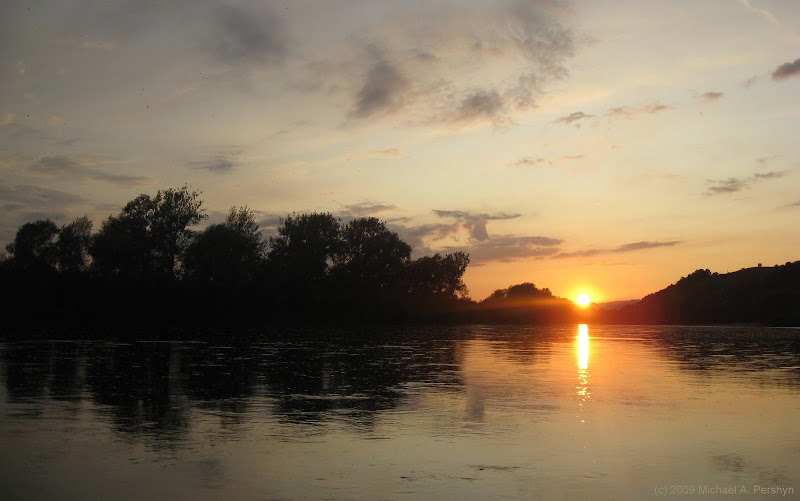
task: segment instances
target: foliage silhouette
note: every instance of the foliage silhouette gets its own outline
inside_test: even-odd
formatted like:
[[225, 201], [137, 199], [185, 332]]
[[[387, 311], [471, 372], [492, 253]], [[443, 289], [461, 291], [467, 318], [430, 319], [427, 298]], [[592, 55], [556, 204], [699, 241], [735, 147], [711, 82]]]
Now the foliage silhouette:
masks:
[[230, 211], [224, 223], [211, 225], [195, 236], [187, 248], [183, 264], [186, 275], [190, 279], [226, 285], [234, 285], [246, 283], [254, 279], [262, 264], [266, 245], [256, 222], [254, 213], [246, 207], [237, 208], [233, 207]]
[[13, 266], [18, 270], [31, 272], [36, 271], [47, 271], [55, 268], [57, 261], [57, 239], [59, 231], [57, 225], [48, 219], [23, 224], [17, 231], [14, 241], [6, 246], [6, 250], [12, 255]]
[[479, 304], [470, 299], [463, 278], [470, 256], [462, 252], [411, 258], [412, 248], [378, 218], [359, 218], [343, 223], [331, 213], [292, 213], [282, 220], [276, 235], [265, 241], [253, 211], [246, 207], [232, 207], [224, 221], [196, 232], [191, 228], [206, 218], [199, 193], [186, 187], [158, 191], [154, 197], [143, 193], [126, 204], [118, 214], [109, 216], [92, 236], [92, 222], [84, 215], [59, 229], [51, 220], [22, 224], [0, 265], [0, 278], [5, 282], [2, 304], [11, 323], [28, 330], [33, 325], [68, 325], [122, 329], [134, 336], [142, 326], [262, 326], [266, 324], [341, 324], [430, 322], [541, 323], [601, 321], [606, 322], [677, 323], [767, 322], [784, 325], [800, 325], [800, 262], [772, 268], [759, 267], [720, 276], [703, 268], [637, 303], [608, 313], [594, 307], [579, 309], [574, 304], [528, 282], [497, 290]]

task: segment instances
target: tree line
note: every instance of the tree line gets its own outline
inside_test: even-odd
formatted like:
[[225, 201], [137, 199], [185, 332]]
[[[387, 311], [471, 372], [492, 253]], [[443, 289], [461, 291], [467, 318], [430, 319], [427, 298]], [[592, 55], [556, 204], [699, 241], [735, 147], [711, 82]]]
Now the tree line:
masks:
[[215, 315], [217, 320], [268, 315], [272, 319], [327, 321], [344, 318], [424, 317], [434, 312], [438, 315], [470, 302], [463, 278], [470, 257], [461, 251], [411, 259], [412, 247], [374, 216], [343, 222], [329, 213], [294, 213], [281, 220], [276, 235], [265, 239], [253, 211], [246, 207], [232, 207], [224, 221], [197, 231], [196, 226], [207, 218], [199, 192], [186, 187], [159, 190], [154, 196], [141, 194], [126, 204], [118, 214], [108, 216], [94, 233], [93, 224], [85, 215], [60, 227], [48, 219], [22, 224], [0, 261], [0, 273], [7, 284], [5, 304], [29, 312], [58, 310], [61, 317], [88, 319], [94, 317], [147, 317], [194, 320]]

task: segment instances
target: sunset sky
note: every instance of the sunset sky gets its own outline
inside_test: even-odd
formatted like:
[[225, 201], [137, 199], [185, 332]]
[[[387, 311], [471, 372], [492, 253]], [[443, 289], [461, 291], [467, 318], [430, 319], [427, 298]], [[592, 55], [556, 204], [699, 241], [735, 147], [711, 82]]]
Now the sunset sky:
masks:
[[255, 209], [266, 235], [274, 234], [279, 218], [293, 212], [325, 211], [343, 218], [378, 216], [414, 247], [414, 256], [463, 250], [472, 257], [465, 279], [473, 299], [482, 299], [495, 289], [528, 281], [570, 299], [585, 290], [597, 301], [637, 298], [664, 287], [700, 267], [722, 272], [800, 259], [800, 4], [797, 0], [597, 1], [592, 2], [431, 0], [416, 2], [309, 0], [214, 2], [203, 0], [145, 1], [11, 0], [0, 3], [0, 242], [5, 247], [20, 224], [46, 216], [62, 224], [87, 213], [96, 226], [136, 195], [185, 184], [202, 191], [210, 222], [219, 221], [233, 204]]

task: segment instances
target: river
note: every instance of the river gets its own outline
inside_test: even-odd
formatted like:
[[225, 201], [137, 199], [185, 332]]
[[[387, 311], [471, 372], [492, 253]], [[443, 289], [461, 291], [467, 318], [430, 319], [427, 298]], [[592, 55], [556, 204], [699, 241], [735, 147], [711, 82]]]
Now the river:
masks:
[[0, 341], [0, 496], [4, 499], [194, 499], [611, 499], [634, 500], [661, 497], [800, 498], [800, 329], [572, 325], [560, 327], [472, 327], [291, 331], [251, 336], [247, 343], [231, 340], [169, 341], [81, 340]]

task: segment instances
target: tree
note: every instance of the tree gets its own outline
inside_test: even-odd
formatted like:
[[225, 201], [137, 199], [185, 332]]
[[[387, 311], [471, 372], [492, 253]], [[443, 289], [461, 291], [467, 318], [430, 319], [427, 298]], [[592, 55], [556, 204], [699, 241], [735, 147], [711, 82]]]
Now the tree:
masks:
[[496, 290], [482, 302], [490, 304], [526, 303], [538, 299], [549, 299], [553, 297], [549, 289], [539, 289], [532, 283], [527, 282], [520, 284], [511, 286], [505, 289], [500, 289]]
[[91, 237], [92, 223], [87, 216], [83, 216], [63, 226], [60, 231], [57, 246], [57, 258], [59, 270], [66, 273], [74, 273], [82, 271], [87, 267], [89, 246], [91, 242]]
[[387, 229], [385, 223], [376, 218], [359, 218], [349, 222], [341, 231], [341, 245], [335, 259], [337, 269], [346, 277], [359, 286], [369, 288], [385, 288], [393, 284], [403, 271], [405, 264], [410, 260], [411, 246], [401, 240], [398, 234]]
[[278, 229], [279, 236], [270, 238], [269, 260], [283, 279], [299, 284], [307, 285], [320, 282], [327, 278], [333, 261], [340, 251], [339, 222], [331, 213], [314, 213], [310, 214], [294, 214], [281, 221], [281, 225]]
[[143, 194], [126, 204], [118, 216], [110, 216], [104, 223], [92, 242], [90, 252], [98, 268], [106, 274], [149, 274], [153, 272], [170, 277], [174, 275], [177, 259], [188, 244], [192, 231], [187, 227], [197, 223], [206, 217], [201, 208], [202, 202], [197, 191], [189, 191], [188, 186], [177, 189], [160, 190], [154, 198]]
[[190, 191], [185, 184], [181, 189], [160, 190], [152, 200], [153, 209], [150, 229], [155, 257], [160, 271], [170, 277], [174, 274], [177, 258], [188, 244], [192, 231], [187, 227], [195, 225], [207, 217], [201, 208], [203, 202], [199, 198], [200, 193], [196, 191]]
[[234, 208], [230, 210], [225, 223], [211, 225], [196, 236], [186, 250], [184, 261], [184, 269], [187, 275], [194, 279], [210, 281], [217, 283], [242, 283], [250, 280], [256, 272], [264, 256], [265, 244], [252, 211], [246, 207]]
[[53, 269], [56, 264], [56, 240], [59, 230], [55, 223], [48, 219], [23, 224], [18, 230], [14, 240], [6, 246], [7, 251], [13, 255], [13, 266], [21, 270], [38, 269]]
[[407, 266], [406, 275], [407, 284], [409, 292], [413, 294], [429, 294], [452, 298], [466, 298], [468, 294], [467, 288], [463, 281], [463, 275], [469, 262], [469, 255], [461, 251], [442, 256], [438, 253], [433, 256], [426, 256], [410, 262]]
[[149, 195], [142, 194], [126, 204], [118, 216], [109, 216], [102, 224], [100, 231], [93, 237], [89, 248], [89, 252], [93, 259], [94, 266], [106, 276], [116, 275], [137, 276], [149, 274], [151, 270], [153, 244], [149, 229], [150, 221], [153, 216], [153, 201]]

